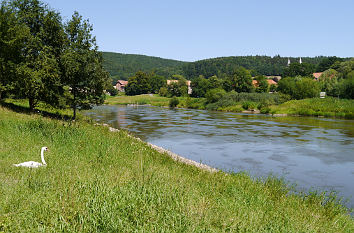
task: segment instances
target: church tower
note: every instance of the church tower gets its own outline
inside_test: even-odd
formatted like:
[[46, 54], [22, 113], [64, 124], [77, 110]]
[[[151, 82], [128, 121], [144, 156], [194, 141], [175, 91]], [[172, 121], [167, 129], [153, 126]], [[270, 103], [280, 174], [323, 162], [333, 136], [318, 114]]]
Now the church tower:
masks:
[[290, 66], [290, 58], [288, 58], [288, 62], [287, 66]]
[[302, 60], [300, 56], [299, 63], [302, 64]]

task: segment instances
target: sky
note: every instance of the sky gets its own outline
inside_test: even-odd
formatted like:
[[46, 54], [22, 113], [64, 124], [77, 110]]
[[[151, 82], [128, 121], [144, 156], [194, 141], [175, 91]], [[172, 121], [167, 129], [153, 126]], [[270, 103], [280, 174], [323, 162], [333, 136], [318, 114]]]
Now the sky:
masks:
[[185, 61], [193, 61], [215, 57], [255, 55], [303, 57], [325, 56], [354, 57], [354, 0], [212, 0], [118, 0], [43, 0], [53, 9], [59, 11], [65, 21], [69, 20], [74, 11], [78, 12], [93, 25], [94, 31], [100, 51], [116, 52], [130, 54], [140, 54]]

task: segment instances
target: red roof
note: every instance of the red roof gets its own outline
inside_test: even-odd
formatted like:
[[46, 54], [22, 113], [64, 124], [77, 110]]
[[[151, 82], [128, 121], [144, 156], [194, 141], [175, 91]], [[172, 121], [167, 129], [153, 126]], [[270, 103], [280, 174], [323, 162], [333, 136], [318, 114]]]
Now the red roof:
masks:
[[323, 72], [319, 72], [317, 73], [313, 73], [313, 75], [316, 80], [321, 76]]
[[271, 79], [267, 79], [268, 84], [271, 85], [277, 85], [277, 81], [276, 83], [275, 81]]
[[126, 86], [128, 83], [128, 81], [122, 80], [118, 80], [117, 83], [118, 85], [118, 83], [122, 86]]
[[[267, 79], [268, 85], [277, 85], [277, 84], [274, 80], [270, 79]], [[256, 80], [252, 80], [252, 84], [254, 87], [258, 87], [258, 81]]]

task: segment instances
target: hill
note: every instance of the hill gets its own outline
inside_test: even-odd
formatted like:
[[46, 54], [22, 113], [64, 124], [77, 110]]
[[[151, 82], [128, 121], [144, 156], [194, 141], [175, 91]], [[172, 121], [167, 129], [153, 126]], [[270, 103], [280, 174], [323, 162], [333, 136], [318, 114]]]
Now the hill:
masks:
[[132, 76], [138, 71], [150, 72], [154, 71], [156, 74], [161, 75], [166, 77], [170, 76], [174, 74], [181, 74], [182, 72], [181, 66], [188, 62], [179, 61], [170, 59], [164, 59], [162, 58], [143, 55], [127, 54], [108, 52], [101, 52], [104, 60], [103, 65], [106, 70], [110, 73], [114, 80], [119, 79], [127, 80], [128, 78]]
[[[186, 62], [143, 55], [127, 54], [107, 52], [102, 52], [104, 61], [103, 64], [105, 68], [110, 74], [114, 81], [118, 79], [126, 80], [138, 71], [151, 72], [153, 71], [157, 74], [168, 78], [175, 74], [180, 74], [184, 76], [188, 79], [192, 79], [202, 75], [207, 78], [216, 75], [221, 78], [227, 75], [233, 74], [235, 68], [241, 66], [251, 71], [252, 75], [282, 75], [284, 70], [287, 66], [288, 61], [288, 57], [284, 57], [276, 56], [272, 57], [268, 56], [236, 56], [212, 58], [193, 62]], [[302, 57], [302, 62], [312, 64], [314, 70], [317, 70], [332, 58], [343, 60], [343, 61], [350, 58], [340, 58], [332, 57], [318, 56], [316, 57]], [[299, 57], [290, 57], [291, 64], [299, 62]]]
[[[188, 79], [202, 75], [205, 77], [210, 77], [214, 75], [221, 77], [224, 75], [231, 75], [236, 67], [241, 66], [247, 69], [252, 71], [252, 75], [282, 75], [284, 69], [287, 67], [288, 57], [284, 57], [276, 56], [272, 57], [268, 56], [231, 56], [229, 57], [223, 57], [207, 59], [198, 61], [191, 63], [185, 64], [183, 67], [183, 73]], [[313, 64], [316, 68], [326, 57], [306, 57], [302, 58], [302, 61], [308, 63]], [[299, 58], [295, 57], [290, 57], [291, 63], [299, 62]]]

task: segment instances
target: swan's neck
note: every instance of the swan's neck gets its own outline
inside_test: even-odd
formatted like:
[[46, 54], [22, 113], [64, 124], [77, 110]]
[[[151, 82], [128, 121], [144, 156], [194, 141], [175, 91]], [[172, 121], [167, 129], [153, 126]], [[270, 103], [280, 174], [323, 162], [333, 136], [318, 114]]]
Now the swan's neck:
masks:
[[42, 148], [41, 151], [41, 158], [43, 165], [46, 165], [46, 163], [44, 159], [44, 152], [45, 148]]

